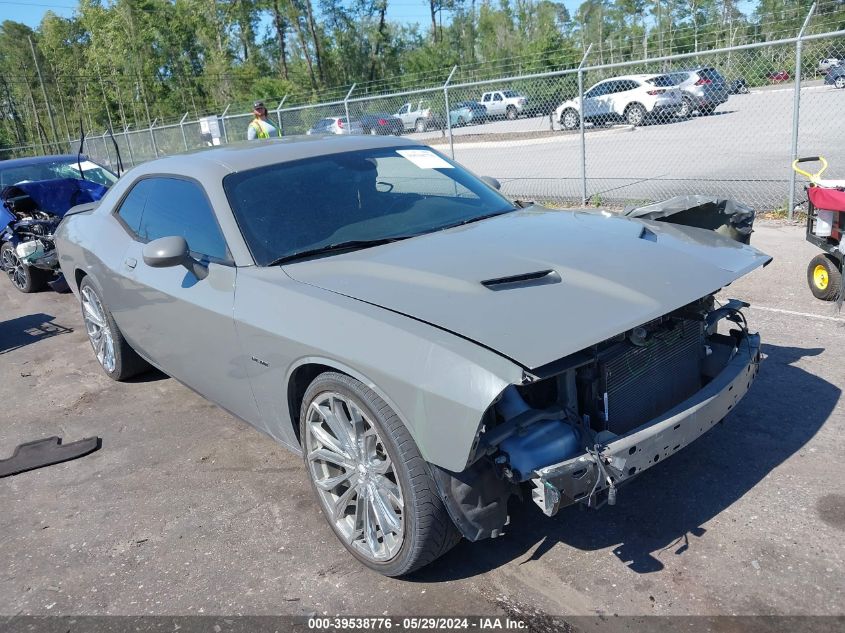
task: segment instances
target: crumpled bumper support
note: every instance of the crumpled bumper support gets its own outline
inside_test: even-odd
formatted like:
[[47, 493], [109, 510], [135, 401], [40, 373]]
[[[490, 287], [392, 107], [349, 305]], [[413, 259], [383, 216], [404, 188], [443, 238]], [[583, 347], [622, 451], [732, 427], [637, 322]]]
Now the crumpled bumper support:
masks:
[[[736, 352], [721, 372], [697, 393], [656, 419], [599, 448], [596, 455], [585, 453], [569, 460], [535, 470], [533, 499], [546, 515], [553, 516], [560, 508], [580, 501], [596, 508], [608, 489], [612, 502], [616, 487], [688, 445], [724, 418], [747, 392], [757, 373], [760, 361], [760, 337], [756, 334], [746, 334], [739, 341]], [[601, 467], [595, 462], [601, 460]]]

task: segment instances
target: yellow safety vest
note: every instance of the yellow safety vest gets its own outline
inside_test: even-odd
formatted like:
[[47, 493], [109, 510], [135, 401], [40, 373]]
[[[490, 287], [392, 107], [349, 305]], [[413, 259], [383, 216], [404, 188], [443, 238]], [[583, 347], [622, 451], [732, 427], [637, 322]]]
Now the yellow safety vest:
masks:
[[270, 135], [269, 134], [260, 123], [258, 118], [251, 120], [250, 125], [256, 132], [256, 137], [259, 139], [269, 139]]

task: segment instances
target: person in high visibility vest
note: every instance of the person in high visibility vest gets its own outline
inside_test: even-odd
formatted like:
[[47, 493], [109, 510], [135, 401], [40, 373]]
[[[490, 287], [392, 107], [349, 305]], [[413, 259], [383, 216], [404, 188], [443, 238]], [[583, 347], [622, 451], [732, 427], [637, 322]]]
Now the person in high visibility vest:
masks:
[[280, 136], [276, 127], [268, 121], [268, 115], [266, 107], [262, 101], [255, 101], [253, 110], [254, 118], [249, 124], [247, 136], [248, 140], [275, 138]]

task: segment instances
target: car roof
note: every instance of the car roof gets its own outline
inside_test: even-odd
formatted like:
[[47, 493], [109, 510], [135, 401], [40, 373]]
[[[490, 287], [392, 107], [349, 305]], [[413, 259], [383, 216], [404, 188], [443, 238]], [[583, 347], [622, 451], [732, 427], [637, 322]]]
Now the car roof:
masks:
[[[76, 154], [62, 154], [60, 155], [51, 155], [27, 157], [0, 161], [0, 169], [4, 169], [32, 165], [44, 164], [54, 162], [58, 160], [62, 161], [69, 160], [76, 161], [78, 157]], [[82, 159], [89, 160], [83, 154]]]
[[221, 178], [228, 174], [280, 163], [327, 155], [360, 150], [396, 147], [418, 146], [425, 147], [422, 143], [406, 138], [384, 135], [373, 136], [365, 135], [358, 136], [350, 135], [310, 136], [303, 135], [271, 139], [240, 142], [186, 152], [145, 162], [132, 170], [133, 175], [152, 174], [181, 174], [203, 180], [211, 176]]

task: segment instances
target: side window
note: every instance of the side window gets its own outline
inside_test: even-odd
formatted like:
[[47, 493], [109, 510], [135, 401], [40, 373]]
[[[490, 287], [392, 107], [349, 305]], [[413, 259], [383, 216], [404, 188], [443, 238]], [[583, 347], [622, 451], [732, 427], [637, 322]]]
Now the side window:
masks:
[[490, 93], [485, 93], [482, 98], [482, 101], [485, 102], [489, 102], [490, 100]]
[[117, 212], [117, 215], [126, 227], [136, 236], [139, 234], [141, 219], [152, 181], [149, 179], [144, 179], [135, 184], [126, 196]]
[[608, 90], [611, 82], [605, 82], [599, 84], [595, 86], [586, 93], [584, 97], [590, 98], [594, 98], [602, 96], [608, 93]]
[[402, 106], [399, 111], [399, 114], [406, 114], [409, 110], [409, 104], [406, 104]]
[[634, 90], [640, 87], [641, 84], [636, 81], [632, 80], [630, 80], [626, 82], [625, 83], [624, 91], [627, 91]]
[[495, 93], [494, 96], [494, 101], [502, 101], [503, 99], [502, 94], [500, 93]]
[[140, 224], [138, 234], [141, 240], [148, 241], [168, 236], [184, 236], [192, 253], [203, 255], [220, 260], [228, 260], [228, 254], [226, 244], [209, 203], [201, 187], [194, 182], [172, 178], [152, 178], [145, 181], [151, 183]]

